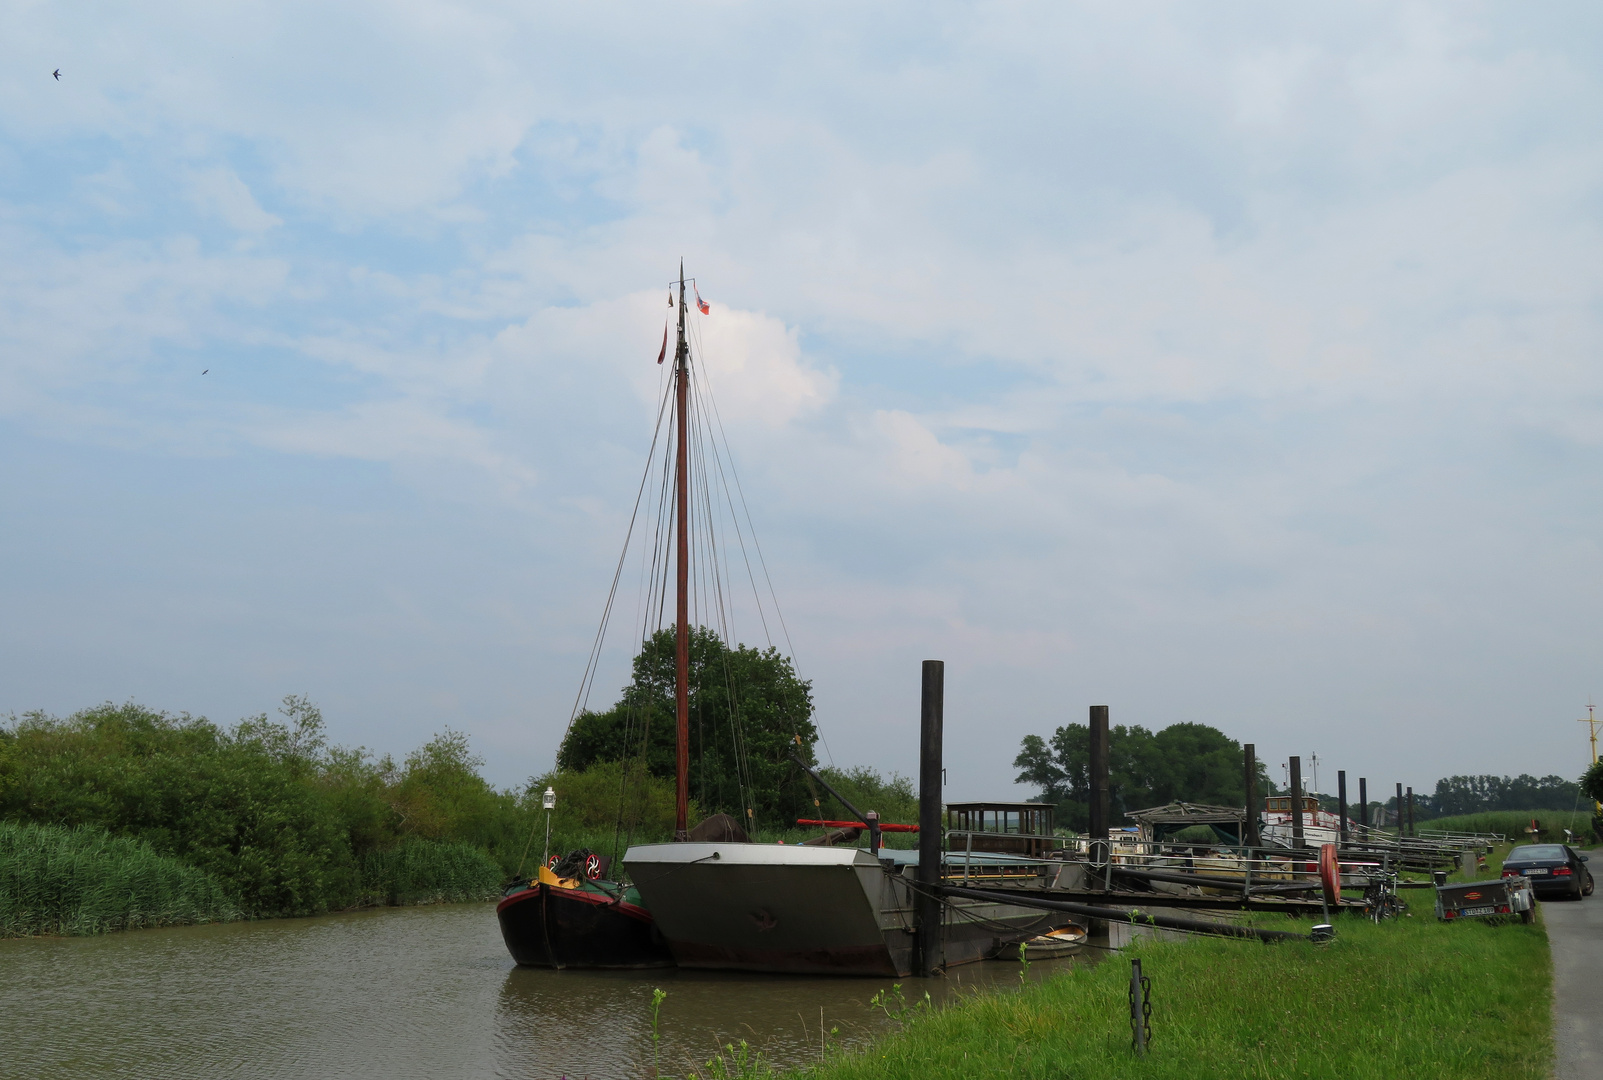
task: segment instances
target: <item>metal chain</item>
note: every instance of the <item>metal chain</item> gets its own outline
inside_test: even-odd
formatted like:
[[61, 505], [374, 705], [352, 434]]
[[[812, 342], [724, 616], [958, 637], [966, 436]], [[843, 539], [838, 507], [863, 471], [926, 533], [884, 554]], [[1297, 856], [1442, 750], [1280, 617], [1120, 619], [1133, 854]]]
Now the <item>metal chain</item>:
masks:
[[1140, 982], [1142, 997], [1140, 1008], [1140, 1022], [1145, 1030], [1145, 1040], [1139, 1040], [1136, 1025], [1136, 1009], [1135, 988], [1133, 984], [1128, 988], [1127, 997], [1131, 1016], [1132, 1050], [1136, 1050], [1141, 1045], [1150, 1048], [1152, 1037], [1151, 1016], [1152, 1012], [1151, 995], [1151, 977], [1142, 975]]

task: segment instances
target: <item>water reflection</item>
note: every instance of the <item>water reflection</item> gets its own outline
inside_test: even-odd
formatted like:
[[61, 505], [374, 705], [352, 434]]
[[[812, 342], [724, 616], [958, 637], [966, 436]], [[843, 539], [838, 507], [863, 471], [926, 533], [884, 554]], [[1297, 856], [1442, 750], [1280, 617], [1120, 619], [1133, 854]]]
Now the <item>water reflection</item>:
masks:
[[[118, 1078], [274, 1080], [305, 1077], [362, 1078], [617, 1078], [644, 1076], [652, 1060], [651, 993], [658, 986], [669, 993], [661, 1008], [658, 1049], [663, 1073], [680, 1074], [706, 1061], [722, 1043], [743, 1039], [778, 1065], [816, 1061], [824, 1032], [835, 1027], [839, 1044], [859, 1045], [896, 1025], [869, 1009], [869, 999], [892, 980], [771, 977], [667, 970], [633, 974], [516, 969], [506, 956], [489, 905], [453, 905], [290, 920], [134, 932], [97, 938], [0, 941], [0, 1076], [48, 1080], [89, 1075]], [[964, 990], [1018, 984], [1019, 964], [993, 963], [957, 968], [945, 979], [903, 981], [908, 999], [921, 998], [926, 988], [939, 1003]], [[1088, 949], [1084, 958], [1033, 963], [1031, 979], [1102, 957]]]

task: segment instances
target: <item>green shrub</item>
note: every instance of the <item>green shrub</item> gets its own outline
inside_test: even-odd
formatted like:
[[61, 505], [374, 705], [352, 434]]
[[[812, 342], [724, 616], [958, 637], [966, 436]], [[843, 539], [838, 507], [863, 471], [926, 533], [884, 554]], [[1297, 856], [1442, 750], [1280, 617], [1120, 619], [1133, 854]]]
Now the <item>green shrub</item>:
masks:
[[52, 934], [86, 935], [133, 928], [232, 920], [242, 916], [237, 902], [221, 882], [205, 872], [159, 854], [143, 841], [110, 836], [103, 829], [0, 822], [0, 937]]

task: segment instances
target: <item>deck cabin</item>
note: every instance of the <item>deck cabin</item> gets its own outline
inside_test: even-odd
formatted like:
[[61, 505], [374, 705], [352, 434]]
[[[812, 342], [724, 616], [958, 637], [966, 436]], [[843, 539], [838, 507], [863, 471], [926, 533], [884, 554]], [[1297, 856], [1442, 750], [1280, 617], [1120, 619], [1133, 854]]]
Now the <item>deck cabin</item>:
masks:
[[1054, 804], [1039, 802], [967, 802], [946, 804], [947, 848], [954, 853], [964, 851], [1016, 854], [1038, 859], [1062, 847], [1064, 842], [1054, 834]]

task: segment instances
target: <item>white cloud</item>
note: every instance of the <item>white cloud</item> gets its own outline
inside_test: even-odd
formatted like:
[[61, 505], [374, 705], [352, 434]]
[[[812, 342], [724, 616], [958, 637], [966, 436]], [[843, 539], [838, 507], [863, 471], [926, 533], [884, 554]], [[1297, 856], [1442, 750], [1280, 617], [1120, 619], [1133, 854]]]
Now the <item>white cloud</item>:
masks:
[[282, 224], [282, 220], [261, 208], [249, 189], [231, 169], [219, 166], [193, 172], [189, 177], [188, 186], [191, 199], [200, 210], [218, 217], [235, 230], [247, 233], [259, 233]]
[[[877, 721], [895, 699], [880, 670], [926, 648], [1001, 667], [989, 755], [1076, 695], [1117, 695], [1149, 723], [1189, 712], [1289, 741], [1383, 718], [1479, 711], [1489, 733], [1515, 686], [1566, 695], [1585, 678], [1589, 633], [1569, 605], [1603, 598], [1592, 536], [1599, 366], [1598, 76], [1595, 50], [1557, 14], [1402, 9], [1130, 9], [1003, 5], [722, 11], [719, 18], [662, 20], [658, 11], [412, 1], [398, 5], [185, 6], [112, 13], [32, 6], [0, 45], [0, 122], [9, 177], [0, 226], [0, 402], [32, 435], [245, 456], [268, 447], [296, 477], [378, 462], [517, 553], [535, 532], [554, 571], [515, 597], [493, 573], [460, 584], [489, 607], [566, 629], [589, 607], [588, 575], [619, 524], [660, 392], [665, 283], [683, 257], [713, 306], [696, 339], [754, 503], [798, 606], [797, 641], [863, 758], [894, 752]], [[1475, 741], [1419, 739], [1405, 752], [1421, 768], [1471, 768]], [[25, 75], [46, 51], [64, 54], [59, 86]], [[468, 701], [445, 670], [415, 700]], [[1465, 588], [1526, 562], [1520, 588]], [[1428, 672], [1442, 703], [1421, 705], [1408, 666]], [[1521, 743], [1534, 760], [1567, 760], [1546, 736]], [[219, 252], [211, 217], [249, 239]], [[446, 535], [422, 509], [407, 534]]]

